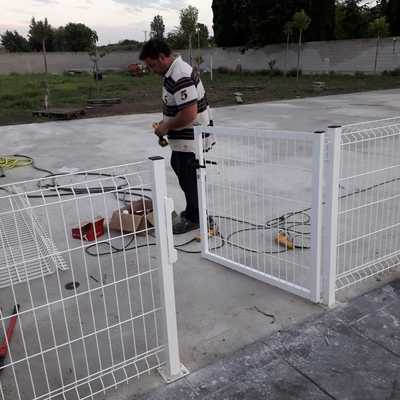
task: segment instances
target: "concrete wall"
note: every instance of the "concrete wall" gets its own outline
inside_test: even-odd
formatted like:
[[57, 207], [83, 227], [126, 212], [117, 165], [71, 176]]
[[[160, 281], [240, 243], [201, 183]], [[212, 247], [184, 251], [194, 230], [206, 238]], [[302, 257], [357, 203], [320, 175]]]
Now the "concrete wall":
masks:
[[[332, 71], [345, 73], [360, 71], [373, 73], [376, 47], [376, 39], [361, 39], [363, 40], [316, 42], [311, 42], [304, 44], [302, 58], [302, 69], [306, 72], [328, 72]], [[201, 53], [204, 60], [202, 68], [209, 70], [211, 57], [213, 61], [213, 68], [224, 67], [234, 69], [239, 64], [246, 70], [255, 70], [268, 69], [268, 62], [276, 59], [276, 68], [284, 70], [295, 68], [297, 63], [297, 48], [296, 44], [291, 44], [286, 60], [286, 46], [282, 44], [268, 46], [258, 49], [225, 48], [202, 49]], [[40, 53], [22, 53], [16, 54], [2, 53], [0, 57], [0, 74], [17, 73], [37, 73], [43, 71], [43, 61]], [[48, 60], [49, 72], [58, 73], [71, 69], [91, 69], [92, 63], [87, 53], [48, 53]], [[392, 70], [400, 67], [400, 40], [394, 42], [392, 38], [382, 40], [378, 64], [378, 71]], [[105, 69], [115, 69], [126, 70], [127, 65], [138, 61], [138, 52], [113, 52], [104, 57], [100, 62], [100, 68]], [[184, 58], [188, 58], [187, 51], [181, 51]], [[198, 51], [194, 49], [193, 58], [197, 55]]]

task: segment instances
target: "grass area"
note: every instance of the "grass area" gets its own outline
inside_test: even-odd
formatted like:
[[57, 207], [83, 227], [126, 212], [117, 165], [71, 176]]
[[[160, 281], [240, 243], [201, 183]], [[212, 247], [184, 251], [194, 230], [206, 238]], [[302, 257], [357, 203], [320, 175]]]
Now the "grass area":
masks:
[[[382, 89], [400, 88], [400, 76], [348, 75], [340, 75], [304, 76], [298, 81], [293, 77], [272, 77], [265, 73], [214, 73], [214, 80], [210, 81], [209, 73], [202, 76], [206, 88], [209, 100], [213, 107], [234, 104], [233, 92], [242, 92], [246, 103], [321, 95], [337, 94]], [[140, 112], [159, 112], [161, 108], [160, 104], [161, 80], [158, 76], [150, 75], [135, 79], [126, 73], [107, 73], [97, 87], [92, 75], [87, 74], [67, 75], [49, 75], [50, 101], [50, 107], [85, 107], [87, 99], [99, 97], [104, 98], [119, 97], [124, 101], [122, 105], [98, 109], [92, 112], [88, 111], [89, 116], [111, 115]], [[39, 74], [25, 75], [12, 74], [10, 75], [0, 75], [0, 124], [7, 124], [33, 121], [31, 114], [32, 110], [43, 108], [43, 99], [45, 91], [44, 76]], [[312, 83], [316, 81], [324, 81], [326, 85], [326, 90], [319, 92], [314, 91]]]

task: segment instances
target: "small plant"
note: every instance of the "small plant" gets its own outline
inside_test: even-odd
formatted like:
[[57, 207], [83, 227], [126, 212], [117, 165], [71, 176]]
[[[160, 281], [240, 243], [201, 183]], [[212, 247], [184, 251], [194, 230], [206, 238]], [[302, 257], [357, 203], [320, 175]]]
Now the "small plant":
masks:
[[273, 59], [269, 61], [268, 63], [269, 69], [270, 67], [271, 72], [274, 71], [276, 65], [276, 61], [277, 60]]
[[355, 77], [359, 78], [363, 78], [365, 77], [365, 73], [361, 71], [356, 71], [354, 75]]
[[392, 76], [396, 77], [400, 76], [400, 68], [397, 68], [389, 72], [390, 76]]

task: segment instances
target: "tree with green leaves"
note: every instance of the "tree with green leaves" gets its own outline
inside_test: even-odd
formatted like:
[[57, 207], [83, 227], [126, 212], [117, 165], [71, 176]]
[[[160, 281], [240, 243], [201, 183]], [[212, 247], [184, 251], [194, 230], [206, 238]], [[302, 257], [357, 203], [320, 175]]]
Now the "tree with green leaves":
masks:
[[97, 33], [85, 25], [81, 23], [69, 23], [64, 27], [64, 32], [65, 50], [74, 52], [83, 51], [88, 51], [92, 50], [95, 46], [98, 39]]
[[196, 33], [197, 47], [199, 48], [203, 48], [208, 47], [209, 43], [209, 33], [208, 29], [206, 25], [201, 23], [197, 23], [196, 29]]
[[324, 41], [331, 40], [335, 38], [335, 17], [336, 7], [335, 0], [310, 0], [308, 6], [307, 4], [304, 8], [306, 12], [311, 18], [311, 22], [310, 27], [306, 35], [307, 40], [314, 41]]
[[48, 22], [47, 17], [42, 21], [36, 21], [35, 18], [32, 18], [29, 28], [28, 37], [31, 48], [35, 51], [43, 51], [44, 48], [47, 51], [53, 51], [53, 40], [54, 32], [52, 26]]
[[46, 75], [48, 71], [46, 53], [49, 48], [52, 48], [53, 33], [53, 29], [46, 18], [42, 21], [36, 21], [35, 18], [32, 18], [31, 23], [29, 27], [29, 31], [28, 35], [30, 44], [32, 49], [38, 51], [42, 51], [44, 61], [45, 73]]
[[151, 28], [151, 37], [160, 39], [164, 39], [165, 27], [162, 16], [160, 15], [156, 15], [153, 19], [150, 26]]
[[249, 41], [251, 37], [250, 23], [249, 2], [240, 0], [236, 1], [226, 0], [213, 0], [212, 4], [213, 16], [213, 21], [214, 39], [217, 45], [222, 47], [246, 45]]
[[369, 31], [371, 36], [376, 37], [376, 50], [374, 66], [374, 73], [378, 72], [377, 71], [377, 66], [379, 54], [381, 38], [387, 36], [389, 32], [389, 25], [386, 21], [386, 17], [380, 17], [371, 22], [369, 26]]
[[168, 33], [167, 36], [166, 40], [171, 49], [183, 49], [187, 47], [187, 43], [188, 43], [187, 39], [181, 29], [177, 28]]
[[0, 35], [0, 39], [1, 43], [7, 51], [12, 52], [26, 52], [30, 51], [30, 48], [28, 40], [22, 36], [16, 31], [13, 32], [8, 30], [5, 33]]
[[189, 6], [185, 8], [180, 11], [180, 27], [183, 32], [186, 36], [192, 35], [196, 32], [196, 28], [198, 20], [198, 14], [199, 12], [197, 8], [190, 5]]
[[400, 0], [387, 0], [386, 17], [387, 20], [390, 26], [390, 31], [392, 35], [396, 36], [400, 35]]
[[363, 38], [368, 36], [369, 10], [366, 6], [362, 4], [364, 0], [343, 0], [337, 3], [336, 16], [337, 14], [336, 23], [337, 28], [336, 35], [336, 39], [348, 39]]
[[293, 19], [293, 25], [294, 29], [297, 29], [299, 33], [298, 49], [297, 66], [297, 79], [299, 79], [300, 72], [301, 60], [302, 40], [303, 34], [309, 27], [311, 23], [311, 21], [310, 17], [306, 14], [304, 10], [302, 10], [294, 14]]
[[66, 51], [65, 34], [65, 30], [63, 26], [61, 26], [53, 31], [53, 45], [54, 51], [62, 52]]

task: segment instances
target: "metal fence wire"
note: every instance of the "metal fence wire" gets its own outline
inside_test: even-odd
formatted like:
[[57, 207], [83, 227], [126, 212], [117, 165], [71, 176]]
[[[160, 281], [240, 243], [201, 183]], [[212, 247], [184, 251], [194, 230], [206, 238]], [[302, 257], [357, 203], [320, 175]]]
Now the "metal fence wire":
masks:
[[343, 127], [340, 146], [341, 155], [339, 185], [337, 283], [337, 290], [341, 289], [391, 268], [400, 264], [400, 159], [399, 155], [400, 143], [400, 118], [391, 119], [347, 126]]
[[330, 131], [328, 146], [326, 209], [326, 239], [324, 250], [327, 269], [327, 285], [325, 289], [326, 303], [334, 305], [336, 293], [371, 277], [400, 265], [400, 207], [399, 203], [400, 191], [400, 160], [398, 152], [400, 144], [400, 117], [382, 120], [367, 122], [340, 127], [333, 127]]
[[[210, 127], [196, 130], [199, 177], [199, 188], [202, 222], [203, 256], [216, 262], [314, 301], [319, 301], [321, 225], [323, 145], [324, 133], [287, 132]], [[210, 140], [211, 134], [216, 140], [216, 147], [207, 152]]]
[[98, 170], [57, 176], [3, 186], [0, 193], [0, 303], [2, 307], [0, 330], [4, 339], [0, 352], [0, 395], [3, 400], [94, 399], [98, 395], [104, 396], [107, 390], [157, 368], [166, 368], [167, 380], [178, 376], [180, 371], [179, 356], [177, 345], [173, 280], [171, 287], [173, 258], [162, 243], [169, 243], [168, 235], [171, 228], [165, 206], [166, 190], [163, 161], [159, 159]]

